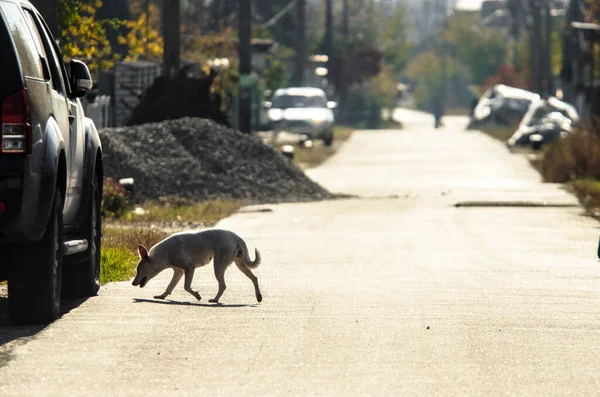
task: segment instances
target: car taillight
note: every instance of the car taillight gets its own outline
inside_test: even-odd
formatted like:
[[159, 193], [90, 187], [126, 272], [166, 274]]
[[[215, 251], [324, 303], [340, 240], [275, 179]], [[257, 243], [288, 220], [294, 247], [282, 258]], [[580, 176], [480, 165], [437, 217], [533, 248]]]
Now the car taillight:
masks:
[[23, 89], [12, 94], [5, 98], [2, 103], [1, 126], [1, 132], [0, 153], [6, 153], [25, 154], [30, 152], [30, 138], [31, 132], [30, 115], [28, 103], [27, 92]]

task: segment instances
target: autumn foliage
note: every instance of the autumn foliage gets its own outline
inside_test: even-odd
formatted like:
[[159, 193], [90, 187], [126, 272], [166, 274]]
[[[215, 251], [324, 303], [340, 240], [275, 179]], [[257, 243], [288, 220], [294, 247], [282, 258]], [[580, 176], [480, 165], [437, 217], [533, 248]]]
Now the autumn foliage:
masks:
[[[102, 0], [60, 0], [59, 7], [60, 43], [63, 56], [68, 59], [74, 58], [86, 61], [90, 70], [94, 74], [100, 70], [109, 69], [121, 58], [113, 49], [107, 37], [107, 31], [111, 30], [126, 31], [120, 38], [119, 43], [126, 46], [125, 59], [131, 60], [144, 59], [159, 59], [162, 55], [162, 41], [155, 25], [147, 23], [146, 14], [142, 14], [130, 21], [114, 19], [101, 19], [97, 17], [97, 12], [102, 6]], [[158, 14], [158, 10], [154, 7], [150, 16]]]

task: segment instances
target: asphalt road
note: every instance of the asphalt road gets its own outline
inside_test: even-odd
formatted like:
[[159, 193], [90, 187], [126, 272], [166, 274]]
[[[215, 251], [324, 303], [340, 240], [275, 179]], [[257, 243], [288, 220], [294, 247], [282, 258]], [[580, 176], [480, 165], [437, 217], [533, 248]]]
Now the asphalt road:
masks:
[[[583, 216], [574, 198], [555, 185], [544, 185], [522, 156], [510, 155], [502, 145], [478, 132], [464, 131], [465, 119], [448, 117], [446, 127], [434, 131], [429, 117], [407, 112], [398, 115], [405, 120], [405, 130], [357, 132], [337, 155], [309, 174], [330, 189], [360, 195], [358, 199], [249, 208], [218, 225], [236, 231], [263, 254], [263, 265], [256, 270], [264, 298], [260, 305], [255, 302], [252, 285], [234, 266], [225, 274], [228, 287], [218, 307], [207, 303], [218, 287], [210, 268], [199, 269], [193, 285], [204, 297], [199, 305], [179, 286], [168, 302], [155, 301], [152, 296], [163, 291], [170, 277], [167, 272], [139, 290], [124, 282], [106, 285], [99, 296], [83, 303], [43, 330], [0, 328], [6, 342], [0, 360], [0, 396], [131, 396], [264, 395], [400, 395], [404, 396], [493, 395], [597, 395], [600, 387], [600, 271], [596, 257], [598, 222]], [[519, 202], [548, 207], [518, 207]], [[455, 207], [460, 202], [477, 206]]]

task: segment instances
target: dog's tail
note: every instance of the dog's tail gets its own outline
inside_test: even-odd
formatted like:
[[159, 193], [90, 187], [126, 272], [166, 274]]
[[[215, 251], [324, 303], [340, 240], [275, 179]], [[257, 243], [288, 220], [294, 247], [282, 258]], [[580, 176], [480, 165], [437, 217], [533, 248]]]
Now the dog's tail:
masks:
[[245, 266], [251, 269], [254, 269], [258, 267], [261, 263], [261, 256], [258, 250], [255, 247], [255, 257], [254, 261], [252, 261], [249, 255], [248, 249], [246, 245], [242, 240], [238, 245], [238, 249], [240, 250], [240, 254], [243, 255], [243, 258]]

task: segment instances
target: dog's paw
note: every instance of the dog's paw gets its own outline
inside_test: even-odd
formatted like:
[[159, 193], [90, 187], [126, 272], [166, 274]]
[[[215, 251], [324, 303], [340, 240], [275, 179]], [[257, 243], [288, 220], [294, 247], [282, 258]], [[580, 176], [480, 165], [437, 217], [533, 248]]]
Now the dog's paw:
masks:
[[197, 293], [194, 295], [197, 300], [200, 301], [201, 299], [201, 297], [199, 293]]
[[259, 294], [256, 296], [258, 302], [260, 302], [258, 303], [262, 302], [263, 297], [261, 296], [263, 295]]
[[167, 295], [163, 295], [165, 294], [161, 295], [158, 295], [154, 296], [154, 299], [161, 299], [161, 300], [166, 298]]
[[217, 300], [213, 298], [214, 299], [209, 299], [209, 302], [212, 303], [218, 303], [218, 300]]

